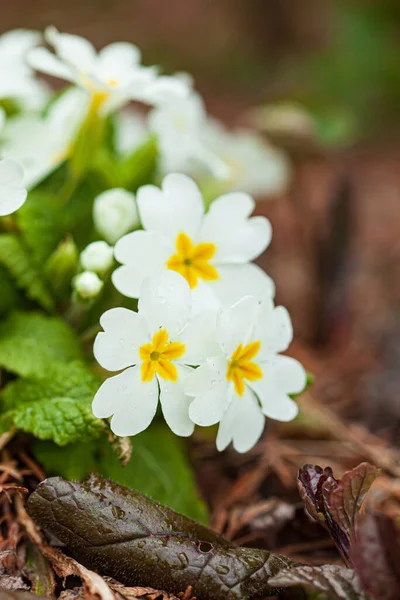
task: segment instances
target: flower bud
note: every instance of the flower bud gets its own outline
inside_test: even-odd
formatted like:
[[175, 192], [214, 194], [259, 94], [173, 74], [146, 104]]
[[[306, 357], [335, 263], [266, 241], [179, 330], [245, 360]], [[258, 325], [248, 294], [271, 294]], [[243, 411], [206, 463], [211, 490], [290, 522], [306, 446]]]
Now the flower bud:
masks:
[[61, 241], [55, 250], [47, 260], [44, 267], [44, 272], [49, 285], [53, 292], [58, 298], [68, 294], [70, 289], [72, 279], [76, 272], [78, 266], [79, 254], [75, 243], [72, 237], [68, 236], [65, 240]]
[[107, 242], [113, 244], [124, 235], [133, 229], [139, 227], [139, 219], [135, 201], [135, 196], [131, 193], [121, 188], [114, 188], [106, 191], [97, 196], [94, 202], [93, 213], [93, 219], [96, 229]]
[[73, 280], [73, 286], [75, 291], [78, 298], [82, 300], [91, 300], [97, 297], [103, 287], [103, 283], [96, 273], [89, 271], [85, 271], [77, 275]]
[[80, 262], [83, 268], [88, 271], [92, 271], [100, 275], [106, 273], [111, 267], [113, 263], [113, 247], [109, 246], [106, 241], [97, 241], [88, 245], [82, 252], [80, 256]]

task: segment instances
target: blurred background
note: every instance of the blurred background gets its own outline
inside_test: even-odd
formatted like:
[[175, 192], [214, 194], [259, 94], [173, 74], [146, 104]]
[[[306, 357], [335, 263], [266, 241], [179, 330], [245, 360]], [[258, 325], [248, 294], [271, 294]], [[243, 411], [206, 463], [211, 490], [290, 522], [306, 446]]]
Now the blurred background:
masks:
[[[259, 262], [276, 280], [277, 301], [288, 307], [294, 321], [295, 341], [290, 349], [317, 378], [301, 405], [304, 419], [283, 426], [246, 458], [233, 453], [216, 459], [214, 445], [194, 447], [201, 489], [214, 510], [213, 526], [221, 530], [233, 505], [279, 493], [268, 473], [273, 469], [282, 487], [292, 489], [296, 463], [329, 461], [339, 472], [363, 459], [381, 464], [393, 476], [400, 477], [397, 449], [400, 430], [400, 5], [398, 0], [155, 0], [70, 0], [64, 3], [52, 0], [1, 0], [1, 30], [23, 27], [42, 30], [51, 23], [62, 31], [86, 36], [98, 47], [116, 40], [132, 41], [142, 49], [144, 64], [162, 64], [168, 72], [187, 71], [193, 75], [196, 88], [204, 97], [209, 112], [230, 125], [252, 125], [289, 152], [294, 169], [289, 193], [257, 204], [257, 211], [271, 219], [274, 231], [273, 243]], [[387, 503], [384, 487], [400, 499], [399, 479], [381, 479], [380, 499]], [[304, 522], [305, 535], [311, 535], [309, 522]], [[297, 492], [292, 490], [293, 502], [298, 502]], [[250, 469], [252, 457], [258, 460]], [[350, 441], [351, 449], [342, 445]]]

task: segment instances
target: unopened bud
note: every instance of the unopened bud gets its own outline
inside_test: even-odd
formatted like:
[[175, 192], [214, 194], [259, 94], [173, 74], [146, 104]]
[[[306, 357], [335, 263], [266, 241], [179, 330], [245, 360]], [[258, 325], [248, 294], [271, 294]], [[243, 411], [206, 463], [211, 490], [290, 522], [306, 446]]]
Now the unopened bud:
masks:
[[96, 298], [102, 289], [103, 283], [96, 273], [89, 271], [85, 271], [77, 275], [73, 280], [73, 286], [78, 298], [82, 300], [91, 300]]
[[83, 268], [88, 271], [92, 271], [100, 275], [105, 274], [111, 267], [113, 263], [113, 247], [109, 246], [106, 241], [97, 241], [88, 245], [82, 252], [80, 256], [80, 262]]
[[131, 193], [121, 188], [115, 188], [106, 191], [97, 196], [94, 202], [93, 213], [93, 219], [96, 229], [107, 242], [113, 244], [124, 235], [133, 229], [139, 227], [139, 218], [135, 200], [135, 196]]

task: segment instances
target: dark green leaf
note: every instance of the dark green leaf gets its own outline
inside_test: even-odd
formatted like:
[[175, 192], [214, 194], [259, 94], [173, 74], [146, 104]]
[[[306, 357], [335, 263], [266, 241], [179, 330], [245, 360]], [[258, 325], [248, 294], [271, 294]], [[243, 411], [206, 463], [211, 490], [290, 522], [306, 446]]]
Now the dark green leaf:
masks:
[[368, 595], [362, 589], [356, 573], [352, 569], [348, 569], [335, 565], [324, 565], [320, 567], [310, 566], [298, 566], [294, 568], [282, 570], [275, 576], [271, 578], [270, 584], [277, 587], [301, 587], [314, 589], [323, 592], [328, 600], [368, 600]]
[[82, 480], [92, 472], [96, 472], [128, 488], [139, 491], [179, 512], [200, 522], [207, 522], [207, 509], [197, 494], [194, 476], [186, 457], [184, 444], [161, 423], [152, 425], [148, 430], [132, 438], [132, 455], [126, 467], [121, 465], [110, 444], [103, 438], [93, 443], [78, 443], [59, 448], [53, 444], [37, 442], [34, 447], [34, 453], [49, 475], [61, 475], [67, 479]]
[[263, 550], [237, 547], [208, 529], [133, 491], [96, 476], [91, 476], [85, 483], [72, 483], [57, 477], [49, 479], [39, 485], [28, 501], [27, 508], [30, 515], [39, 525], [53, 534], [67, 546], [69, 552], [82, 564], [110, 576], [127, 585], [149, 586], [175, 593], [185, 590], [189, 585], [193, 586], [192, 594], [203, 600], [246, 600], [256, 596], [271, 595], [273, 591], [268, 583], [270, 577], [277, 574], [280, 570], [293, 564], [289, 559]]
[[49, 310], [53, 309], [54, 305], [54, 301], [48, 289], [38, 266], [34, 261], [28, 250], [21, 241], [15, 234], [0, 234], [0, 265], [6, 268], [19, 289], [23, 290], [30, 299], [39, 303], [44, 309]]
[[63, 321], [55, 317], [49, 317], [37, 312], [25, 313], [14, 312], [7, 320], [0, 324], [0, 365], [5, 369], [23, 376], [45, 376], [49, 365], [54, 362], [67, 362], [81, 358], [81, 351], [73, 330]]

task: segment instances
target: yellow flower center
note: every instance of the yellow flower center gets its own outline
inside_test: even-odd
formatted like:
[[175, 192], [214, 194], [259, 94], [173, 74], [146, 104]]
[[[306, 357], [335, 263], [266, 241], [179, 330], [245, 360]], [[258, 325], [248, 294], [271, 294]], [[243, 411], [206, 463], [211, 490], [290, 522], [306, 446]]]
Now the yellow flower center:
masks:
[[169, 258], [166, 264], [167, 268], [175, 271], [182, 275], [188, 282], [191, 288], [195, 288], [198, 283], [199, 278], [207, 281], [218, 280], [218, 273], [215, 267], [208, 262], [215, 256], [216, 248], [213, 243], [202, 243], [194, 245], [191, 239], [184, 233], [179, 233], [176, 239], [176, 253]]
[[262, 378], [263, 374], [259, 366], [255, 363], [250, 361], [256, 356], [260, 349], [261, 345], [260, 341], [254, 341], [245, 346], [240, 344], [233, 353], [229, 362], [226, 375], [228, 381], [233, 381], [235, 390], [238, 395], [242, 396], [245, 390], [245, 384], [244, 380], [254, 381]]
[[107, 86], [110, 87], [114, 88], [118, 86], [119, 85], [119, 81], [117, 79], [113, 78], [109, 78], [106, 82]]
[[178, 342], [168, 342], [169, 335], [166, 329], [161, 329], [152, 336], [152, 342], [142, 345], [139, 349], [139, 356], [142, 361], [141, 372], [141, 377], [143, 382], [148, 382], [152, 380], [156, 373], [162, 378], [173, 382], [177, 381], [178, 375], [176, 366], [171, 362], [183, 356], [185, 349], [185, 345]]

